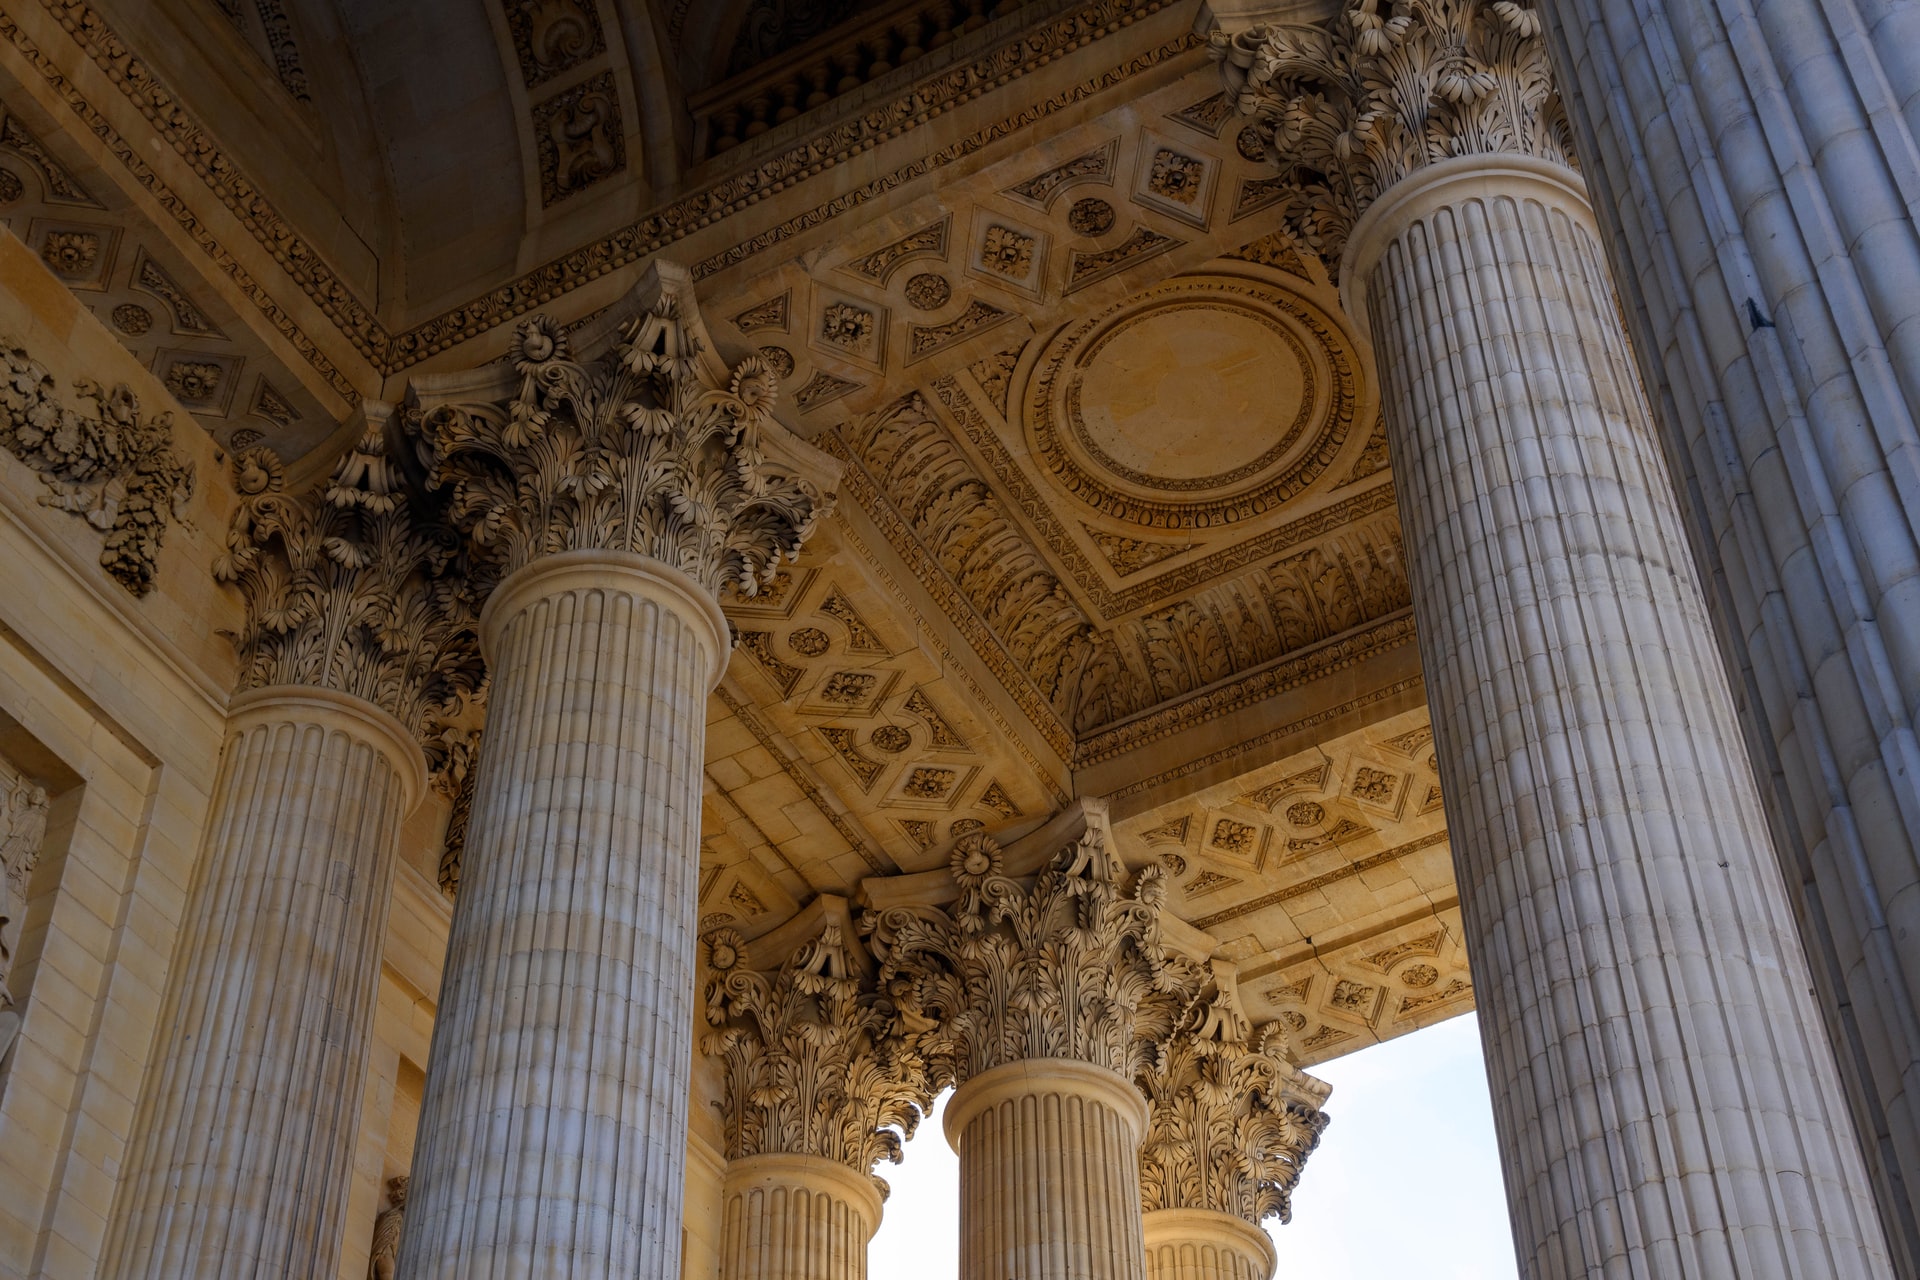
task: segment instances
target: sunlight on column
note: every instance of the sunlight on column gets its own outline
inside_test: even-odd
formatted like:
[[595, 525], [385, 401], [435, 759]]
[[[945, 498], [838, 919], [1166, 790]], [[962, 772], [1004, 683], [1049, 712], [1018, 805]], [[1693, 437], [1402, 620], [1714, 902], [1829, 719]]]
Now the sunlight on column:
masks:
[[[1295, 1193], [1292, 1226], [1267, 1225], [1279, 1248], [1281, 1274], [1324, 1280], [1380, 1280], [1384, 1277], [1419, 1275], [1429, 1280], [1513, 1280], [1517, 1277], [1476, 1020], [1468, 1015], [1311, 1068], [1313, 1074], [1335, 1086], [1327, 1110], [1332, 1120]], [[957, 1273], [958, 1160], [945, 1141], [938, 1106], [908, 1145], [903, 1163], [878, 1170], [893, 1187], [869, 1255], [869, 1280], [953, 1280]]]

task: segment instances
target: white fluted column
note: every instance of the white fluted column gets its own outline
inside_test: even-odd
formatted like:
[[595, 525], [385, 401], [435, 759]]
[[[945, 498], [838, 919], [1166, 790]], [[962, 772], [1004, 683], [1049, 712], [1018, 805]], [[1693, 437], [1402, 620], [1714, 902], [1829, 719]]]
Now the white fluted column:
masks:
[[575, 551], [539, 558], [504, 581], [483, 610], [481, 637], [494, 680], [425, 1091], [399, 1275], [409, 1280], [523, 1277], [678, 1277], [696, 956], [695, 913], [705, 702], [729, 651], [725, 621], [710, 591], [656, 559], [625, 551]]
[[125, 1182], [127, 1198], [105, 1275], [120, 1277], [247, 1276], [335, 1280], [374, 1011], [385, 917], [401, 823], [425, 790], [421, 748], [394, 717], [356, 697], [307, 686], [271, 686], [235, 696], [207, 842], [190, 899], [158, 1057]]
[[1920, 819], [1920, 243], [1920, 7], [1902, 0], [1833, 5], [1803, 0], [1558, 0], [1543, 11], [1608, 248], [1639, 342], [1640, 365], [1683, 483], [1697, 549], [1714, 571], [1710, 600], [1743, 686], [1743, 714], [1769, 774], [1803, 927], [1844, 1052], [1891, 1228], [1911, 1269], [1920, 1267]]
[[966, 1080], [949, 1099], [944, 1118], [946, 1137], [960, 1158], [960, 1280], [1145, 1280], [1139, 1178], [1139, 1148], [1147, 1123], [1147, 1104], [1132, 1083], [1108, 1068], [1076, 1060], [1036, 1058], [1005, 1063]]
[[1428, 164], [1397, 184], [1364, 214], [1347, 248], [1349, 302], [1363, 300], [1379, 359], [1423, 654], [1509, 1194], [1524, 1272], [1535, 1276], [1883, 1277], [1891, 1273], [1825, 1034], [1671, 487], [1624, 338], [1591, 213], [1577, 175], [1547, 160], [1483, 154]]
[[1166, 1209], [1146, 1213], [1143, 1224], [1146, 1250], [1146, 1280], [1272, 1280], [1278, 1259], [1273, 1243], [1265, 1231], [1235, 1215], [1204, 1209]]
[[866, 1280], [868, 1244], [881, 1219], [882, 1197], [873, 1179], [829, 1158], [796, 1154], [764, 1154], [729, 1161], [724, 1184], [720, 1274], [723, 1280]]

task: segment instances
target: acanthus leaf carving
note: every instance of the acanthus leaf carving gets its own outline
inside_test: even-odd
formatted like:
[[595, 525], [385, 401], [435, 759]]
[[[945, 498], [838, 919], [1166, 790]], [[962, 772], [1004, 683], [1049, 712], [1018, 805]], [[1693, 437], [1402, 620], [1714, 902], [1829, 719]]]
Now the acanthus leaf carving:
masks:
[[1101, 1066], [1130, 1077], [1147, 1052], [1134, 1033], [1144, 1007], [1183, 1008], [1200, 985], [1198, 969], [1162, 944], [1158, 921], [1167, 890], [1165, 867], [1152, 864], [1129, 878], [1098, 829], [1090, 826], [1080, 838], [1059, 851], [1029, 883], [1006, 875], [1004, 853], [990, 834], [975, 830], [955, 841], [950, 866], [959, 897], [949, 906], [892, 907], [862, 919], [882, 961], [881, 982], [900, 1010], [903, 1024], [937, 1084], [959, 1084], [1004, 1063], [1036, 1058], [1066, 1058]]
[[0, 339], [5, 362], [4, 421], [0, 421], [0, 444], [39, 474], [51, 491], [40, 498], [41, 504], [77, 514], [107, 535], [98, 563], [135, 597], [147, 595], [154, 583], [158, 555], [169, 519], [181, 521], [195, 485], [193, 464], [173, 447], [171, 414], [144, 415], [136, 396], [122, 383], [109, 390], [88, 378], [75, 380], [74, 389], [92, 408], [60, 402], [52, 376], [15, 341]]
[[1237, 1216], [1256, 1226], [1268, 1216], [1290, 1221], [1290, 1196], [1329, 1119], [1322, 1109], [1331, 1088], [1288, 1062], [1283, 1055], [1284, 1037], [1275, 1023], [1255, 1030], [1241, 1007], [1231, 966], [1217, 961], [1207, 990], [1172, 1021], [1144, 1028], [1150, 1050], [1135, 1078], [1150, 1104], [1150, 1122], [1140, 1158], [1143, 1210], [1198, 1208]]
[[829, 920], [774, 972], [757, 971], [749, 963], [747, 945], [732, 929], [720, 928], [708, 933], [703, 1052], [722, 1060], [725, 1083], [721, 1107], [728, 1159], [764, 1154], [802, 1154], [831, 1159], [870, 1176], [878, 1160], [900, 1161], [903, 1142], [930, 1108], [934, 1091], [922, 1060], [902, 1033], [893, 1005], [864, 974], [842, 925]]
[[1520, 153], [1575, 167], [1570, 132], [1551, 74], [1538, 13], [1515, 0], [1358, 0], [1322, 27], [1258, 25], [1230, 37], [1216, 31], [1211, 43], [1241, 113], [1251, 116], [1270, 156], [1282, 165], [1281, 190], [1267, 194], [1287, 202], [1286, 217], [1295, 235], [1336, 270], [1348, 236], [1362, 213], [1385, 191], [1418, 168], [1456, 155]]
[[383, 422], [370, 420], [357, 445], [343, 456], [326, 482], [303, 494], [288, 493], [284, 463], [264, 446], [238, 452], [232, 462], [238, 501], [214, 577], [239, 587], [247, 609], [244, 628], [230, 637], [241, 659], [241, 689], [287, 684], [321, 687], [358, 697], [386, 710], [421, 739], [431, 768], [444, 772], [453, 748], [441, 722], [469, 703], [485, 679], [477, 638], [477, 600], [483, 593], [488, 567], [473, 562], [439, 514], [419, 511], [388, 451]]
[[430, 486], [451, 492], [451, 517], [481, 552], [499, 557], [507, 573], [547, 554], [572, 549], [612, 549], [646, 554], [688, 574], [716, 594], [728, 587], [749, 598], [773, 578], [782, 559], [793, 557], [832, 502], [816, 481], [774, 461], [763, 448], [779, 380], [761, 356], [749, 355], [717, 383], [700, 357], [704, 348], [677, 295], [669, 292], [627, 326], [607, 353], [587, 363], [574, 359], [564, 329], [543, 315], [521, 325], [511, 355], [519, 387], [502, 403], [448, 403], [423, 414]]

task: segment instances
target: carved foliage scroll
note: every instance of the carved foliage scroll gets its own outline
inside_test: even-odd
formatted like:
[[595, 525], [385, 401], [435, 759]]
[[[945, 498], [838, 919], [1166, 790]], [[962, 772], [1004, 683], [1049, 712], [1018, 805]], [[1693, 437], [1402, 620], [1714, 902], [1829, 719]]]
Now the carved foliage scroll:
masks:
[[794, 556], [830, 503], [809, 480], [780, 472], [763, 454], [760, 435], [769, 418], [778, 380], [760, 356], [750, 356], [735, 368], [725, 386], [710, 385], [699, 362], [699, 342], [671, 296], [631, 324], [611, 351], [588, 364], [574, 360], [561, 327], [541, 315], [522, 325], [512, 352], [520, 389], [504, 404], [446, 405], [426, 415], [431, 484], [451, 492], [451, 516], [482, 552], [499, 557], [508, 572], [546, 554], [572, 549], [618, 549], [650, 555], [689, 574], [716, 593], [729, 585], [749, 597], [772, 578], [782, 557]]
[[240, 587], [247, 607], [245, 629], [231, 637], [242, 661], [240, 688], [299, 683], [354, 695], [385, 709], [425, 740], [429, 761], [438, 770], [445, 762], [445, 742], [428, 722], [463, 705], [482, 682], [475, 607], [483, 567], [470, 563], [455, 535], [438, 519], [417, 511], [376, 425], [342, 458], [328, 482], [305, 494], [288, 494], [284, 466], [270, 450], [258, 446], [235, 455], [232, 469], [240, 498], [215, 575]]
[[144, 415], [134, 394], [122, 383], [108, 390], [89, 379], [76, 380], [77, 402], [62, 403], [50, 374], [13, 341], [0, 338], [0, 357], [4, 358], [5, 385], [0, 390], [6, 416], [0, 423], [0, 445], [34, 469], [52, 491], [39, 499], [45, 505], [78, 514], [107, 535], [99, 564], [134, 596], [143, 596], [153, 587], [157, 559], [168, 520], [181, 520], [194, 486], [193, 465], [173, 448], [171, 414]]
[[1299, 238], [1336, 268], [1352, 225], [1373, 201], [1399, 180], [1426, 164], [1458, 155], [1518, 153], [1574, 165], [1570, 133], [1550, 72], [1537, 13], [1512, 0], [1360, 0], [1322, 27], [1258, 26], [1232, 37], [1216, 34], [1213, 43], [1241, 112], [1251, 116], [1269, 154], [1281, 164], [1290, 224]]
[[1184, 1007], [1200, 983], [1193, 965], [1166, 950], [1159, 937], [1159, 913], [1165, 893], [1164, 868], [1154, 865], [1129, 878], [1098, 832], [1091, 831], [1060, 852], [1030, 885], [1004, 875], [1002, 850], [986, 832], [972, 833], [956, 843], [950, 868], [961, 893], [950, 909], [894, 907], [866, 920], [883, 963], [881, 978], [937, 1082], [959, 1084], [998, 1065], [1031, 1058], [1070, 1058], [1132, 1075], [1145, 1050], [1134, 1034], [1143, 1006]]
[[745, 944], [733, 930], [716, 930], [706, 940], [710, 975], [706, 988], [704, 1052], [720, 1058], [725, 1066], [725, 1093], [721, 1104], [729, 1159], [774, 1153], [811, 1155], [837, 1161], [867, 1175], [881, 1157], [898, 1163], [902, 1144], [931, 1105], [933, 1090], [923, 1063], [903, 1036], [891, 1002], [875, 991], [856, 963], [851, 944], [837, 924], [828, 923], [772, 974], [750, 968]]

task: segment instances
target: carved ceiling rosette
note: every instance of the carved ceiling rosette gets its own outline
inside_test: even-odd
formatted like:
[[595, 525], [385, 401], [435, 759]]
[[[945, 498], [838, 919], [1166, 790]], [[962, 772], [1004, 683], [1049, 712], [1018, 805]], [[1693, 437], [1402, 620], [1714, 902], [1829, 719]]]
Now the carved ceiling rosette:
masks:
[[[714, 930], [706, 939], [710, 976], [706, 986], [703, 1052], [720, 1059], [726, 1069], [722, 1111], [729, 1160], [764, 1154], [802, 1154], [833, 1160], [870, 1176], [879, 1159], [899, 1162], [904, 1137], [911, 1137], [936, 1092], [920, 1057], [902, 1035], [892, 1003], [876, 991], [839, 923], [828, 922], [775, 972], [758, 972], [749, 965], [747, 945], [733, 930]], [[887, 1183], [875, 1176], [884, 1195]]]
[[1287, 214], [1295, 234], [1337, 271], [1348, 235], [1362, 213], [1392, 185], [1424, 165], [1459, 155], [1517, 153], [1575, 166], [1570, 131], [1552, 78], [1538, 14], [1510, 0], [1362, 0], [1321, 27], [1259, 25], [1231, 36], [1216, 31], [1211, 42], [1242, 114], [1250, 115], [1269, 155], [1282, 166], [1289, 191]]
[[787, 438], [771, 417], [779, 380], [763, 358], [753, 354], [717, 377], [688, 297], [664, 290], [598, 358], [576, 360], [567, 334], [549, 318], [537, 315], [520, 326], [510, 357], [517, 384], [503, 402], [447, 402], [424, 413], [421, 424], [431, 486], [451, 492], [450, 514], [481, 553], [496, 557], [508, 573], [546, 554], [578, 549], [621, 550], [648, 555], [688, 574], [716, 594], [728, 587], [752, 597], [799, 548], [832, 504], [826, 483], [768, 447], [777, 438], [796, 457], [809, 447]]
[[246, 605], [245, 629], [231, 637], [242, 661], [240, 689], [286, 684], [316, 686], [352, 695], [385, 709], [422, 740], [431, 768], [442, 769], [447, 751], [434, 720], [465, 704], [485, 680], [477, 639], [477, 601], [485, 567], [473, 564], [441, 517], [418, 509], [389, 453], [381, 422], [371, 422], [325, 483], [303, 494], [288, 493], [284, 464], [265, 446], [237, 452], [232, 463], [238, 502], [214, 576], [239, 587]]
[[1254, 1031], [1240, 1006], [1232, 976], [1217, 971], [1209, 990], [1171, 1025], [1145, 1028], [1148, 1053], [1134, 1079], [1150, 1103], [1150, 1123], [1141, 1154], [1141, 1186], [1144, 1211], [1195, 1207], [1236, 1216], [1256, 1226], [1272, 1215], [1290, 1221], [1290, 1194], [1329, 1119], [1321, 1109], [1331, 1088], [1285, 1061], [1276, 1023]]
[[1131, 1076], [1147, 1050], [1136, 1038], [1136, 1020], [1155, 1005], [1183, 1008], [1199, 985], [1199, 970], [1162, 944], [1159, 921], [1166, 890], [1164, 868], [1154, 864], [1130, 878], [1099, 832], [1091, 828], [1052, 859], [1030, 883], [1006, 875], [1001, 847], [987, 832], [970, 833], [956, 843], [950, 866], [959, 896], [948, 906], [891, 907], [862, 919], [882, 960], [881, 981], [901, 1009], [904, 1024], [939, 1084], [957, 1084], [1005, 1063], [1036, 1058], [1070, 1058]]

